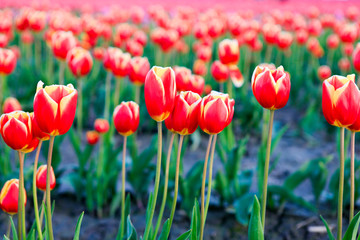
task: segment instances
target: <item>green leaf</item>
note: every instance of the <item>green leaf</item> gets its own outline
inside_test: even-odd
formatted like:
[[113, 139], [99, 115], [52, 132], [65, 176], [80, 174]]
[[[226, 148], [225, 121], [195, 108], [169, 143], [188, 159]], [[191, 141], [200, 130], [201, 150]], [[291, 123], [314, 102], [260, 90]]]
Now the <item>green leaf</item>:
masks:
[[170, 232], [170, 219], [168, 218], [165, 222], [163, 226], [162, 230], [159, 236], [158, 240], [167, 240]]
[[136, 230], [133, 225], [130, 219], [130, 216], [128, 216], [127, 221], [127, 231], [126, 229], [127, 233], [126, 238], [128, 240], [137, 240], [137, 235]]
[[335, 239], [332, 233], [328, 224], [325, 219], [321, 216], [320, 217], [326, 228], [329, 239], [330, 240], [335, 240]]
[[195, 200], [192, 213], [191, 224], [191, 240], [198, 240], [199, 233], [200, 227], [200, 220], [201, 222], [200, 211], [199, 204], [196, 198]]
[[85, 212], [82, 212], [78, 219], [77, 224], [75, 230], [74, 238], [72, 239], [76, 240], [79, 240], [81, 225], [83, 219], [84, 213]]
[[346, 232], [345, 233], [343, 240], [356, 240], [357, 234], [359, 229], [360, 221], [360, 212], [358, 212], [354, 217], [350, 223], [348, 228]]
[[249, 218], [248, 217], [250, 213], [253, 202], [254, 197], [253, 194], [249, 193], [247, 194], [246, 194], [237, 199], [234, 203], [234, 205], [236, 213], [235, 215], [238, 222], [243, 225], [248, 225]]
[[260, 204], [256, 196], [257, 195], [254, 196], [253, 207], [252, 212], [250, 220], [248, 232], [248, 236], [249, 240], [264, 240], [263, 225], [262, 227], [260, 212]]
[[181, 235], [177, 238], [175, 239], [178, 240], [187, 240], [189, 238], [192, 231], [191, 229]]
[[12, 232], [13, 240], [18, 240], [18, 236], [17, 231], [15, 225], [11, 216], [9, 217], [10, 219]]

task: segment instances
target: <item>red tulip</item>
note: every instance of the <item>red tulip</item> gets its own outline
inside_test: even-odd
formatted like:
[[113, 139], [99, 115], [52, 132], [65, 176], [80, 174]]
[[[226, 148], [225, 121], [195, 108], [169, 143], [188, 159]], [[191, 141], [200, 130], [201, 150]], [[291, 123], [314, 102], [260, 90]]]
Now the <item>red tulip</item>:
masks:
[[35, 119], [34, 113], [33, 112], [31, 113], [30, 114], [32, 125], [32, 129], [33, 137], [34, 137], [40, 140], [44, 141], [49, 140], [50, 137], [49, 134], [45, 133], [42, 131], [40, 129]]
[[94, 145], [98, 143], [100, 137], [98, 132], [96, 131], [87, 131], [86, 134], [87, 143], [90, 145]]
[[[13, 179], [6, 181], [0, 193], [0, 208], [6, 213], [12, 215], [16, 214], [18, 211], [18, 207], [19, 187], [19, 180], [17, 179]], [[27, 198], [25, 188], [24, 191], [24, 204], [26, 207]]]
[[203, 60], [205, 62], [209, 62], [211, 60], [212, 54], [212, 48], [207, 46], [201, 46], [201, 48], [200, 46], [196, 52], [196, 55], [198, 59]]
[[9, 39], [7, 35], [3, 34], [0, 33], [0, 48], [3, 48], [7, 46]]
[[282, 31], [277, 36], [277, 45], [281, 50], [285, 50], [289, 48], [291, 46], [293, 39], [292, 34], [290, 32], [286, 32]]
[[147, 36], [145, 32], [141, 30], [137, 30], [133, 35], [133, 40], [134, 40], [140, 44], [144, 47], [147, 43]]
[[70, 69], [74, 76], [78, 77], [77, 78], [85, 76], [91, 71], [93, 64], [93, 60], [91, 55], [90, 52], [80, 47], [75, 47], [68, 52], [66, 60]]
[[224, 64], [229, 65], [235, 65], [238, 63], [240, 55], [239, 46], [237, 40], [233, 39], [234, 40], [226, 39], [224, 40], [223, 40], [219, 43], [219, 47], [218, 52], [220, 61]]
[[193, 72], [196, 74], [201, 76], [205, 76], [207, 72], [207, 68], [206, 63], [202, 60], [198, 59], [194, 61], [193, 68]]
[[37, 148], [39, 143], [39, 139], [37, 138], [33, 135], [31, 142], [30, 141], [29, 145], [26, 145], [28, 146], [21, 151], [24, 153], [29, 153], [33, 151]]
[[271, 24], [273, 23], [268, 23], [263, 26], [262, 30], [265, 42], [268, 44], [274, 44], [276, 43], [276, 39], [277, 35], [281, 30], [281, 27], [279, 25]]
[[111, 67], [113, 75], [116, 77], [122, 77], [120, 78], [127, 76], [129, 72], [129, 63], [131, 59], [131, 57], [129, 53], [121, 53], [118, 51], [116, 51], [112, 56], [112, 67]]
[[324, 116], [328, 123], [335, 126], [342, 127], [347, 127], [351, 125], [356, 121], [360, 108], [359, 101], [360, 103], [360, 95], [359, 90], [354, 81], [356, 75], [349, 75], [345, 77], [335, 75], [323, 81], [322, 107]]
[[321, 81], [322, 81], [330, 77], [331, 75], [331, 70], [329, 66], [325, 65], [321, 66], [318, 69], [318, 76]]
[[296, 31], [296, 40], [299, 45], [303, 45], [307, 42], [309, 35], [307, 31], [303, 29], [299, 29], [301, 30]]
[[113, 120], [115, 127], [119, 134], [123, 135], [124, 136], [128, 136], [132, 134], [137, 130], [139, 123], [139, 106], [135, 102], [131, 101], [127, 102], [123, 102], [115, 108], [113, 115]]
[[146, 76], [150, 69], [150, 64], [147, 58], [145, 57], [135, 57], [130, 60], [128, 68], [129, 72], [129, 78], [131, 82], [138, 86], [144, 85]]
[[68, 31], [69, 32], [63, 31], [58, 31], [52, 34], [52, 36], [51, 45], [53, 53], [55, 57], [61, 60], [65, 60], [67, 55], [70, 50], [76, 46], [76, 40], [72, 32]]
[[199, 125], [201, 129], [205, 132], [209, 134], [218, 134], [226, 127], [231, 123], [234, 113], [234, 107], [235, 101], [229, 98], [228, 94], [224, 94], [216, 91], [212, 91], [211, 93], [203, 98], [201, 102], [199, 118]]
[[16, 66], [16, 57], [13, 51], [8, 49], [0, 48], [0, 75], [8, 75], [12, 73]]
[[[46, 180], [47, 172], [47, 165], [41, 165], [38, 169], [36, 173], [36, 187], [42, 191], [46, 191], [46, 184], [47, 178]], [[50, 190], [52, 190], [55, 188], [56, 184], [56, 180], [54, 172], [53, 167], [51, 167], [50, 176]]]
[[338, 66], [341, 71], [345, 72], [349, 72], [350, 70], [350, 62], [348, 58], [346, 57], [341, 58], [338, 62]]
[[5, 143], [11, 148], [18, 151], [25, 151], [28, 146], [31, 142], [33, 138], [31, 120], [30, 114], [26, 112], [20, 111], [14, 111], [14, 112], [3, 114], [0, 119], [0, 131]]
[[358, 37], [359, 33], [359, 29], [358, 29], [357, 25], [353, 24], [344, 24], [339, 30], [339, 36], [342, 42], [345, 43], [354, 43]]
[[43, 89], [43, 82], [39, 81], [37, 87], [37, 91], [34, 98], [34, 113], [36, 121], [40, 129], [44, 132], [53, 136], [65, 134], [71, 127], [75, 117], [77, 101], [77, 92], [71, 84], [66, 86], [62, 85], [55, 85], [47, 86]]
[[31, 11], [29, 15], [28, 14], [28, 19], [29, 27], [32, 31], [36, 32], [40, 32], [41, 31], [45, 28], [46, 20], [46, 12], [40, 11]]
[[109, 124], [108, 120], [104, 119], [99, 119], [101, 118], [97, 119], [96, 119], [94, 123], [94, 127], [95, 131], [99, 132], [97, 133], [103, 133], [101, 134], [108, 132], [110, 127]]
[[134, 40], [129, 40], [128, 42], [127, 40], [126, 47], [126, 51], [130, 53], [133, 56], [142, 56], [144, 50], [142, 45]]
[[145, 86], [144, 90], [145, 100], [146, 106], [149, 114], [155, 121], [160, 122], [164, 120], [169, 116], [172, 111], [174, 106], [174, 102], [176, 94], [176, 89], [175, 74], [173, 70], [169, 67], [164, 68], [160, 67], [154, 66], [148, 73], [145, 80]]
[[104, 56], [106, 50], [102, 47], [95, 47], [93, 50], [93, 55], [96, 60], [101, 61], [103, 60]]
[[121, 55], [122, 53], [121, 49], [113, 47], [109, 47], [105, 50], [104, 54], [103, 63], [103, 65], [106, 71], [112, 71], [113, 61], [114, 55]]
[[339, 46], [340, 40], [337, 34], [332, 34], [328, 36], [327, 41], [327, 47], [331, 49], [335, 49]]
[[229, 76], [229, 71], [228, 67], [224, 64], [223, 64], [219, 61], [217, 60], [213, 62], [211, 66], [211, 73], [213, 77], [216, 81], [220, 83], [225, 82], [228, 80]]
[[181, 92], [176, 96], [175, 101], [175, 105], [173, 110], [169, 117], [165, 120], [165, 124], [168, 129], [173, 132], [183, 135], [188, 135], [194, 133], [198, 126], [198, 121], [200, 109], [201, 98], [199, 94], [191, 92], [190, 90], [185, 92]]
[[289, 74], [285, 72], [282, 66], [278, 67], [276, 70], [272, 70], [266, 67], [257, 66], [254, 71], [252, 77], [252, 81], [251, 81], [253, 93], [255, 97], [261, 106], [268, 109], [273, 110], [283, 108], [286, 104], [289, 98], [291, 84], [290, 83], [290, 78]]
[[19, 110], [22, 110], [21, 104], [19, 102], [16, 98], [12, 97], [9, 97], [5, 99], [3, 106], [3, 113], [8, 113]]
[[185, 91], [189, 90], [190, 82], [191, 74], [192, 76], [191, 70], [185, 67], [182, 67], [176, 66], [173, 68], [175, 75], [176, 83], [176, 87], [178, 92], [183, 91]]
[[358, 43], [352, 54], [352, 59], [353, 65], [356, 71], [359, 72], [360, 72], [360, 43]]
[[189, 90], [200, 95], [204, 92], [205, 82], [204, 78], [202, 76], [196, 75], [192, 75], [190, 79], [190, 85]]

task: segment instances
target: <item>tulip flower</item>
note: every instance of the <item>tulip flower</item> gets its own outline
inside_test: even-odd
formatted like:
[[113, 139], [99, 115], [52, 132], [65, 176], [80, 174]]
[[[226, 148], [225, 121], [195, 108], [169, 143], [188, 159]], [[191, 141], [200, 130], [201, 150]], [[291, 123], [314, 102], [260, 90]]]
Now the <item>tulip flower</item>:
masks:
[[[360, 100], [360, 93], [355, 81], [355, 75], [349, 75], [345, 77], [335, 75], [323, 81], [322, 106], [324, 116], [328, 123], [334, 126], [340, 127], [340, 163], [339, 182], [338, 205], [338, 232], [337, 239], [341, 239], [342, 235], [342, 216], [344, 173], [344, 131], [345, 127], [351, 127], [357, 120], [360, 110], [360, 105], [358, 104]], [[350, 187], [354, 188], [353, 182]], [[351, 177], [353, 177], [353, 173], [351, 173]]]
[[342, 73], [344, 73], [349, 72], [351, 67], [349, 59], [346, 57], [341, 58], [338, 62], [338, 66]]
[[205, 81], [203, 77], [198, 75], [191, 75], [190, 82], [190, 86], [189, 91], [191, 91], [200, 95], [204, 92], [205, 85]]
[[94, 127], [95, 131], [96, 131], [101, 134], [103, 134], [109, 131], [110, 125], [109, 127], [109, 122], [105, 119], [96, 119], [94, 123]]
[[318, 76], [321, 81], [322, 81], [330, 77], [331, 75], [331, 70], [329, 66], [325, 65], [321, 66], [318, 69]]
[[9, 97], [5, 99], [2, 110], [3, 110], [3, 113], [9, 113], [15, 111], [22, 110], [21, 104], [19, 102], [16, 98], [12, 97]]
[[[19, 180], [17, 179], [12, 179], [7, 181], [6, 181], [0, 193], [0, 208], [6, 213], [10, 215], [14, 215], [14, 214], [18, 213], [18, 208], [19, 202], [18, 204], [19, 198]], [[26, 206], [27, 198], [25, 189], [23, 189], [24, 201], [24, 206]]]
[[0, 48], [0, 76], [3, 75], [8, 75], [12, 73], [15, 68], [16, 64], [16, 56], [13, 51], [12, 51], [8, 49]]
[[121, 85], [120, 87], [121, 79], [128, 75], [129, 71], [129, 63], [131, 59], [131, 57], [129, 53], [122, 53], [118, 52], [112, 55], [112, 72], [115, 77], [116, 81], [115, 91], [114, 96], [114, 106], [118, 105], [120, 97]]
[[239, 46], [237, 40], [233, 39], [234, 40], [226, 39], [224, 40], [223, 40], [219, 43], [219, 47], [218, 52], [220, 61], [224, 64], [229, 65], [235, 65], [238, 63], [240, 56]]
[[135, 84], [135, 102], [139, 104], [140, 98], [140, 88], [145, 82], [145, 80], [146, 76], [150, 69], [150, 64], [147, 58], [145, 57], [135, 57], [130, 60], [128, 68], [128, 72], [130, 81]]
[[228, 67], [224, 64], [223, 64], [219, 61], [217, 60], [213, 62], [211, 66], [211, 73], [213, 77], [217, 82], [222, 83], [227, 81], [229, 77], [229, 71]]
[[144, 49], [142, 45], [136, 41], [134, 40], [129, 40], [128, 42], [127, 40], [126, 47], [126, 51], [130, 53], [133, 56], [142, 56], [143, 54]]
[[96, 47], [92, 50], [94, 51], [92, 52], [95, 59], [99, 61], [103, 61], [104, 56], [105, 52], [105, 49], [102, 47]]
[[95, 145], [98, 143], [100, 136], [99, 138], [99, 133], [96, 131], [87, 131], [86, 134], [87, 143], [90, 145]]
[[[47, 170], [47, 166], [45, 165], [41, 165], [38, 169], [36, 173], [36, 186], [39, 190], [44, 191], [46, 191], [46, 182]], [[56, 184], [56, 180], [53, 168], [51, 166], [50, 177], [50, 190], [52, 190], [55, 188]]]
[[193, 67], [193, 71], [196, 75], [205, 76], [207, 73], [207, 68], [206, 64], [203, 60], [197, 59], [194, 62]]
[[352, 54], [352, 59], [353, 65], [356, 71], [359, 72], [360, 72], [360, 44], [358, 43]]
[[182, 91], [186, 91], [189, 90], [190, 83], [192, 74], [190, 69], [183, 67], [176, 66], [173, 68], [174, 70], [176, 82], [176, 87], [178, 92]]
[[258, 66], [254, 71], [251, 82], [252, 86], [253, 93], [255, 97], [261, 106], [268, 109], [273, 110], [279, 109], [285, 106], [289, 98], [290, 90], [290, 79], [289, 74], [285, 72], [282, 66], [279, 67], [275, 70], [271, 70], [266, 67]]

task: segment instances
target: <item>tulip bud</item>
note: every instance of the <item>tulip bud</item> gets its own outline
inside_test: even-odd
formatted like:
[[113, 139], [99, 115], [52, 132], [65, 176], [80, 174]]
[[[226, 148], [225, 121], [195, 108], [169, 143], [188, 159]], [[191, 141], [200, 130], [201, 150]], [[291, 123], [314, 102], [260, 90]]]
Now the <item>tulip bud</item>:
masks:
[[8, 113], [19, 110], [22, 110], [21, 104], [19, 102], [16, 98], [12, 97], [9, 97], [5, 99], [3, 106], [3, 113]]
[[239, 47], [238, 43], [236, 39], [231, 40], [229, 39], [224, 39], [226, 40], [222, 40], [219, 44], [219, 48], [218, 52], [220, 61], [224, 64], [229, 65], [235, 65], [238, 63], [240, 55]]
[[0, 119], [0, 128], [1, 134], [6, 144], [11, 148], [18, 151], [25, 151], [28, 146], [31, 142], [33, 138], [32, 132], [31, 119], [30, 114], [26, 112], [20, 111], [14, 111], [14, 112], [3, 114]]
[[224, 64], [223, 64], [219, 61], [217, 60], [213, 62], [211, 66], [211, 73], [213, 77], [216, 81], [220, 83], [225, 82], [228, 80], [229, 76], [229, 71], [228, 67]]
[[98, 118], [100, 119], [96, 119], [94, 123], [94, 128], [96, 132], [97, 130], [97, 132], [102, 134], [108, 132], [109, 128], [110, 128], [109, 123], [106, 119], [102, 119]]
[[201, 48], [200, 46], [196, 53], [197, 58], [204, 61], [205, 62], [209, 62], [211, 59], [212, 53], [212, 49], [211, 47], [203, 46]]
[[206, 63], [202, 60], [198, 59], [194, 61], [193, 68], [193, 72], [196, 74], [201, 76], [205, 76], [207, 72], [207, 68]]
[[147, 43], [147, 36], [145, 32], [141, 30], [137, 30], [133, 35], [133, 39], [137, 42], [139, 43], [144, 47]]
[[113, 47], [110, 47], [106, 49], [104, 53], [103, 64], [104, 67], [106, 71], [112, 71], [113, 61], [114, 61], [113, 58], [114, 55], [121, 55], [122, 53], [121, 49]]
[[200, 109], [201, 98], [199, 94], [189, 91], [186, 92], [182, 92], [176, 96], [174, 109], [170, 115], [165, 121], [165, 126], [171, 131], [183, 135], [188, 135], [194, 133], [198, 126], [198, 121]]
[[117, 52], [113, 54], [112, 59], [112, 72], [115, 77], [124, 77], [128, 75], [129, 69], [129, 63], [131, 59], [131, 57], [129, 53], [123, 53]]
[[72, 32], [68, 31], [69, 32], [63, 31], [58, 31], [52, 34], [52, 36], [51, 45], [53, 53], [55, 57], [61, 60], [65, 60], [67, 55], [70, 50], [76, 46], [76, 40]]
[[44, 132], [52, 136], [61, 135], [66, 133], [71, 127], [75, 117], [77, 101], [77, 91], [71, 83], [66, 86], [62, 85], [53, 85], [47, 86], [43, 88], [44, 83], [40, 80], [37, 85], [37, 91], [34, 98], [34, 111], [35, 119], [40, 129]]
[[289, 48], [291, 46], [293, 39], [292, 34], [290, 32], [286, 32], [282, 31], [277, 36], [277, 45], [281, 50], [285, 50]]
[[86, 134], [87, 143], [90, 145], [94, 145], [98, 143], [100, 137], [98, 132], [96, 131], [87, 131]]
[[352, 59], [353, 65], [356, 71], [359, 72], [360, 72], [360, 43], [358, 43], [352, 54]]
[[307, 31], [303, 29], [296, 31], [296, 40], [299, 45], [303, 45], [307, 42], [309, 35]]
[[[36, 187], [42, 191], [46, 191], [47, 171], [47, 165], [41, 165], [38, 169], [36, 173]], [[52, 190], [55, 188], [56, 184], [56, 180], [54, 172], [53, 167], [51, 167], [50, 176], [50, 190]]]
[[[6, 213], [12, 215], [16, 214], [18, 211], [18, 207], [19, 187], [19, 180], [17, 179], [13, 179], [6, 181], [0, 193], [0, 208]], [[26, 207], [27, 198], [25, 188], [24, 191], [24, 204]]]
[[164, 68], [155, 66], [148, 72], [145, 81], [144, 93], [146, 106], [149, 114], [155, 121], [160, 122], [164, 120], [169, 116], [173, 109], [176, 92], [175, 74], [173, 70], [169, 67]]
[[130, 101], [128, 102], [123, 102], [115, 108], [113, 115], [113, 120], [115, 127], [119, 134], [120, 134], [124, 136], [128, 136], [132, 134], [137, 130], [139, 123], [139, 105], [134, 102]]
[[0, 75], [8, 75], [12, 73], [16, 66], [16, 57], [13, 51], [8, 49], [0, 48]]
[[234, 111], [234, 107], [235, 101], [229, 98], [228, 94], [224, 94], [216, 91], [212, 91], [211, 93], [203, 98], [201, 102], [199, 118], [199, 125], [201, 129], [205, 132], [209, 134], [218, 134], [226, 127], [231, 123], [233, 117]]
[[329, 66], [325, 65], [321, 66], [318, 69], [318, 76], [321, 81], [322, 81], [330, 77], [331, 75], [331, 70]]
[[103, 60], [105, 52], [105, 49], [102, 47], [95, 47], [93, 50], [93, 55], [96, 60], [101, 61]]
[[143, 54], [144, 49], [142, 45], [134, 40], [129, 40], [128, 42], [127, 40], [126, 47], [126, 51], [130, 53], [133, 56], [142, 56]]
[[200, 95], [204, 92], [205, 82], [204, 78], [202, 76], [198, 75], [191, 75], [190, 81], [190, 85], [189, 90]]
[[289, 98], [291, 84], [290, 83], [290, 78], [289, 74], [285, 72], [282, 66], [279, 67], [275, 70], [271, 70], [267, 67], [257, 66], [254, 71], [251, 82], [252, 86], [253, 93], [255, 97], [261, 106], [268, 109], [273, 110], [279, 109], [285, 106]]
[[183, 67], [176, 66], [173, 68], [174, 70], [176, 82], [176, 87], [178, 92], [182, 91], [186, 91], [189, 90], [189, 86], [191, 85], [190, 80], [192, 74], [190, 69]]
[[91, 54], [86, 50], [80, 47], [75, 47], [68, 52], [66, 60], [71, 71], [75, 77], [81, 77], [86, 75], [91, 71], [93, 64], [93, 62]]
[[340, 127], [347, 127], [351, 125], [356, 121], [360, 108], [359, 101], [360, 103], [360, 95], [359, 90], [354, 81], [356, 75], [349, 75], [346, 77], [335, 75], [323, 81], [322, 105], [323, 113], [325, 118], [329, 124]]
[[339, 46], [340, 40], [337, 34], [332, 34], [328, 36], [327, 40], [326, 44], [327, 42], [327, 47], [331, 49], [335, 49]]
[[45, 28], [46, 20], [46, 12], [40, 11], [31, 11], [29, 15], [28, 16], [28, 20], [30, 29], [35, 32], [39, 32], [43, 30]]
[[135, 57], [130, 60], [128, 68], [129, 72], [129, 77], [130, 81], [134, 83], [135, 85], [140, 86], [144, 84], [146, 76], [150, 69], [150, 64], [147, 58], [145, 57]]

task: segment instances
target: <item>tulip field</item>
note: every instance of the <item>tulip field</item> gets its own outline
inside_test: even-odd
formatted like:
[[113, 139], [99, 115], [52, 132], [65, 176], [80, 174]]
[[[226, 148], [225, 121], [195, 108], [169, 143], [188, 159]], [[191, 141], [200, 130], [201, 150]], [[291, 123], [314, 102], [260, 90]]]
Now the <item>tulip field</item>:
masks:
[[360, 2], [354, 0], [284, 1], [267, 0], [223, 1], [114, 1], [44, 1], [0, 0], [0, 238], [7, 240], [168, 240], [203, 240], [234, 239], [265, 240], [360, 240], [360, 149], [359, 145], [360, 115]]

